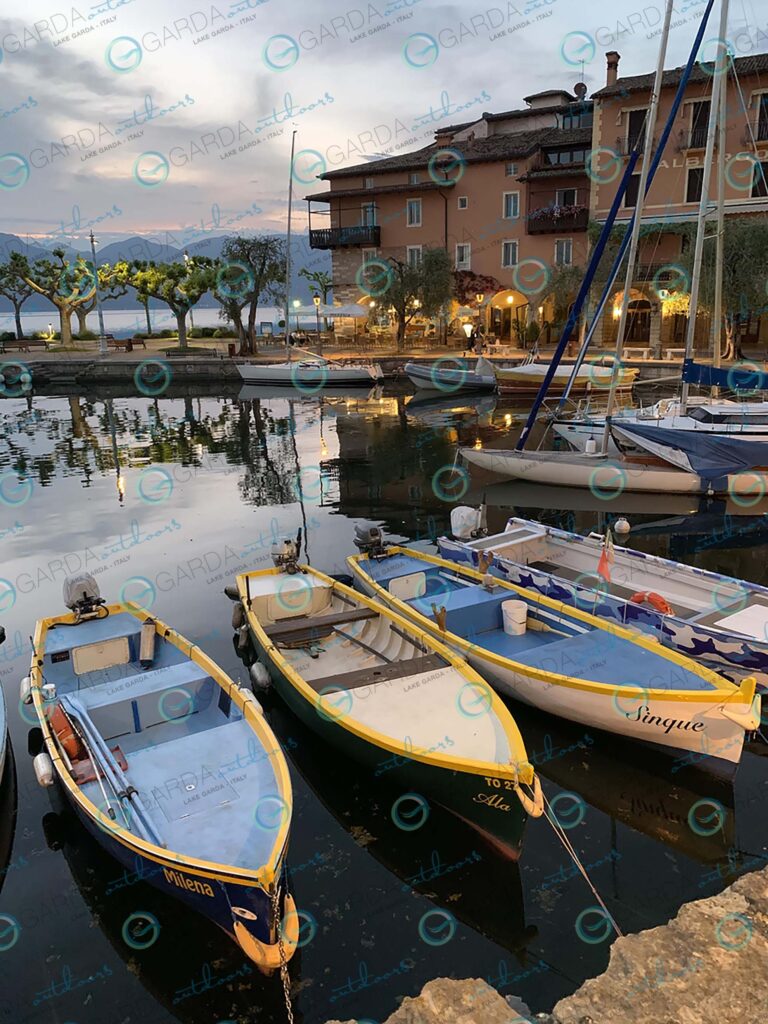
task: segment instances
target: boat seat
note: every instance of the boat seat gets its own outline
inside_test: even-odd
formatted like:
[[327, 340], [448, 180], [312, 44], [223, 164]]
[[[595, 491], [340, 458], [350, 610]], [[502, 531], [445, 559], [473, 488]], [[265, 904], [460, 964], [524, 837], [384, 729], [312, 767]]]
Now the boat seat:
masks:
[[414, 608], [434, 621], [433, 605], [446, 607], [446, 631], [464, 637], [470, 637], [488, 631], [497, 629], [502, 626], [501, 604], [511, 598], [517, 598], [517, 593], [500, 588], [488, 591], [478, 586], [471, 586], [462, 589], [438, 595], [432, 598], [416, 599], [410, 603]]
[[376, 610], [365, 607], [321, 616], [307, 617], [300, 620], [295, 619], [264, 627], [265, 632], [269, 639], [278, 642], [286, 642], [295, 643], [312, 640], [328, 634], [337, 626], [378, 617], [380, 613]]
[[437, 654], [433, 654], [376, 666], [368, 670], [337, 674], [317, 679], [305, 680], [317, 691], [331, 692], [337, 689], [353, 690], [422, 673], [446, 668], [449, 664], [445, 658]]

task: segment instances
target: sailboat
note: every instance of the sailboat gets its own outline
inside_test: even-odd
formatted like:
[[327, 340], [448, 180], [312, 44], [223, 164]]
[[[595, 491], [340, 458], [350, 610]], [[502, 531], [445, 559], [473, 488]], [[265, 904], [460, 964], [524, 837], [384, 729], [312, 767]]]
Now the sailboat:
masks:
[[322, 392], [327, 388], [356, 386], [372, 388], [384, 377], [380, 365], [362, 365], [347, 361], [326, 359], [320, 355], [300, 349], [295, 349], [303, 355], [294, 361], [290, 341], [289, 298], [291, 283], [292, 258], [291, 253], [293, 181], [296, 131], [292, 132], [288, 201], [288, 214], [286, 248], [286, 285], [284, 315], [285, 329], [285, 358], [283, 362], [273, 363], [236, 363], [238, 371], [244, 383], [250, 385], [269, 385], [291, 388], [311, 396]]
[[[8, 743], [8, 732], [7, 713], [2, 688], [0, 686], [0, 786], [2, 783]], [[0, 627], [0, 644], [4, 643], [6, 636], [4, 627]]]

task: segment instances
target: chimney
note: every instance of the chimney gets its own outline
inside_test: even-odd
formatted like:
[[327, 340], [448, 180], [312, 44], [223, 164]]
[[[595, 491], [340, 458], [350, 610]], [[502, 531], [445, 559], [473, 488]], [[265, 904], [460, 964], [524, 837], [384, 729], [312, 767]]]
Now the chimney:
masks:
[[606, 83], [607, 87], [611, 87], [615, 85], [618, 77], [618, 69], [621, 56], [617, 51], [611, 51], [606, 53], [607, 63], [607, 78]]

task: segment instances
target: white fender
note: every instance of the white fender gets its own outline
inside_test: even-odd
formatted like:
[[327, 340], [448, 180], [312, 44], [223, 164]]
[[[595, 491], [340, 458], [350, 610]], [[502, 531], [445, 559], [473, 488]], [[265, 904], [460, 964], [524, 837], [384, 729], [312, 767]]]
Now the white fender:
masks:
[[245, 620], [245, 616], [243, 607], [241, 603], [237, 602], [233, 607], [232, 618], [232, 628], [236, 631], [240, 630]]
[[32, 702], [32, 688], [31, 679], [29, 676], [25, 676], [20, 683], [20, 700], [23, 705], [30, 705]]
[[250, 675], [252, 683], [255, 689], [264, 690], [268, 690], [271, 686], [271, 678], [267, 669], [262, 663], [257, 661], [250, 667]]
[[55, 776], [53, 764], [49, 755], [44, 752], [40, 752], [33, 760], [33, 767], [38, 784], [44, 787], [49, 787], [53, 785]]

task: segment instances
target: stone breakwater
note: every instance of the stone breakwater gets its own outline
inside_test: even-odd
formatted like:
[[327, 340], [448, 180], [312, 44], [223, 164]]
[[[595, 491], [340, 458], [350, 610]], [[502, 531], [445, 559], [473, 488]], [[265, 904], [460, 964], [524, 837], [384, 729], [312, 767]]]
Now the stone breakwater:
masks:
[[768, 1017], [768, 869], [743, 876], [719, 895], [684, 905], [670, 923], [616, 940], [611, 947], [609, 966], [600, 977], [585, 982], [577, 992], [558, 1003], [551, 1014], [530, 1014], [517, 999], [505, 999], [483, 980], [438, 979], [429, 983], [417, 998], [405, 998], [399, 1008], [383, 1024], [764, 1024]]

